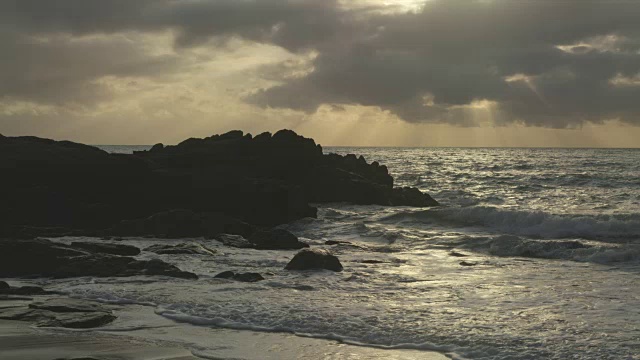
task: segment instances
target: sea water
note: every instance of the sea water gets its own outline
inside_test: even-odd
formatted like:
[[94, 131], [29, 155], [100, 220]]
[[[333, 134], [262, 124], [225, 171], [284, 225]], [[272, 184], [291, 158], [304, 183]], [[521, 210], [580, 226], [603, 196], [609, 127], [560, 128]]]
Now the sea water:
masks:
[[[431, 194], [442, 206], [428, 209], [337, 204], [320, 204], [318, 219], [305, 219], [283, 226], [314, 247], [327, 248], [338, 256], [345, 268], [344, 272], [290, 272], [283, 269], [295, 252], [227, 248], [212, 240], [195, 239], [219, 251], [216, 256], [158, 255], [143, 252], [142, 258], [159, 257], [201, 277], [199, 281], [141, 278], [56, 280], [51, 286], [75, 296], [109, 302], [143, 304], [154, 308], [155, 313], [169, 319], [204, 326], [292, 333], [376, 347], [438, 350], [455, 359], [640, 359], [640, 150], [624, 149], [471, 149], [449, 148], [325, 148], [326, 152], [363, 154], [367, 160], [387, 165], [398, 186], [413, 186]], [[215, 274], [226, 270], [263, 273], [267, 280], [250, 284], [212, 278]], [[130, 239], [123, 241], [143, 248], [155, 243], [178, 243], [186, 240]], [[323, 245], [328, 239], [351, 243], [333, 246]], [[119, 324], [135, 328], [143, 324]]]

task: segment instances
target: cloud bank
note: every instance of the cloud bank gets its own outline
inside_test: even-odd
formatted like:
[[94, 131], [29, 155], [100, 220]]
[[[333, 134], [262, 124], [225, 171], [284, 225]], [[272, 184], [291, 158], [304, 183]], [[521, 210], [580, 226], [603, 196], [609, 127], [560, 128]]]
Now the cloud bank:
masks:
[[[0, 97], [5, 117], [20, 113], [22, 104], [30, 104], [30, 111], [90, 111], [122, 97], [126, 89], [137, 92], [192, 83], [205, 74], [225, 73], [227, 67], [241, 60], [249, 64], [236, 75], [222, 79], [224, 95], [251, 106], [313, 114], [326, 105], [338, 109], [356, 106], [372, 107], [410, 123], [443, 123], [467, 126], [522, 124], [553, 128], [579, 127], [586, 123], [602, 123], [611, 119], [640, 126], [640, 1], [615, 0], [428, 0], [418, 9], [386, 6], [375, 1], [295, 0], [0, 0]], [[259, 49], [244, 57], [237, 57], [213, 67], [216, 59], [238, 51], [243, 46]], [[232, 86], [242, 82], [242, 89]], [[186, 91], [179, 96], [192, 96]]]

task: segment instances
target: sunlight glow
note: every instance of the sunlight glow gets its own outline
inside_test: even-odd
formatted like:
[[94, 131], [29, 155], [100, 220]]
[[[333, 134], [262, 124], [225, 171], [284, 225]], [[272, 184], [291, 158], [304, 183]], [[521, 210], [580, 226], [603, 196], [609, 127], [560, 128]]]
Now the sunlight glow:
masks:
[[633, 87], [640, 86], [640, 73], [630, 77], [629, 76], [625, 76], [620, 73], [618, 73], [618, 74], [609, 80], [609, 84], [616, 87]]
[[575, 54], [584, 54], [591, 51], [619, 53], [623, 52], [621, 45], [627, 39], [621, 36], [614, 34], [592, 37], [580, 42], [572, 44], [557, 45], [556, 48], [566, 53]]

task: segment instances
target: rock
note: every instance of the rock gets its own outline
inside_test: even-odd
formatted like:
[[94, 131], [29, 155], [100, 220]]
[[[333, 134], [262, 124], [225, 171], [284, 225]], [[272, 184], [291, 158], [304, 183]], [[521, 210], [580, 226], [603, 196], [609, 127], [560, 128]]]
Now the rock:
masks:
[[391, 199], [391, 204], [395, 206], [429, 207], [434, 206], [439, 206], [439, 203], [426, 193], [422, 193], [419, 189], [415, 188], [405, 187], [400, 188], [394, 188], [392, 192]]
[[301, 249], [309, 246], [310, 245], [300, 242], [295, 235], [288, 231], [283, 229], [270, 229], [272, 230], [259, 231], [253, 234], [249, 239], [250, 242], [254, 244], [256, 249], [278, 250]]
[[84, 250], [95, 253], [100, 253], [116, 255], [133, 256], [139, 255], [141, 251], [137, 247], [123, 244], [103, 243], [74, 242], [69, 245], [73, 248]]
[[238, 248], [253, 248], [256, 246], [243, 237], [239, 235], [225, 234], [217, 234], [212, 238], [218, 241], [227, 246]]
[[474, 262], [461, 261], [459, 264], [462, 266], [473, 266], [478, 265], [476, 264], [478, 263]]
[[354, 245], [350, 242], [346, 241], [330, 240], [327, 240], [326, 242], [325, 240], [325, 245]]
[[9, 284], [4, 281], [0, 281], [0, 291], [5, 290], [11, 289], [10, 288]]
[[106, 325], [114, 321], [117, 317], [110, 313], [95, 312], [97, 313], [88, 313], [56, 314], [55, 318], [48, 321], [39, 322], [38, 326], [43, 327], [59, 327], [77, 329], [83, 329], [94, 328]]
[[129, 257], [88, 252], [63, 244], [44, 239], [33, 239], [31, 240], [0, 240], [0, 277], [29, 276], [39, 276], [63, 278], [68, 277], [93, 276], [100, 277], [119, 277], [141, 275], [159, 275], [190, 279], [196, 279], [197, 275], [185, 272], [172, 265], [157, 259], [145, 261]]
[[0, 289], [0, 294], [5, 295], [23, 295], [21, 296], [30, 295], [39, 295], [54, 294], [55, 292], [46, 291], [42, 287], [34, 286], [24, 286], [20, 287], [11, 287]]
[[450, 256], [459, 257], [467, 257], [468, 255], [455, 251], [451, 251], [449, 254]]
[[329, 240], [325, 242], [325, 245], [335, 246], [342, 247], [347, 247], [360, 250], [366, 250], [364, 251], [371, 250], [365, 246], [356, 244], [353, 243], [348, 241], [333, 240]]
[[214, 276], [214, 278], [232, 279], [235, 275], [236, 274], [232, 271], [224, 271]]
[[236, 273], [233, 279], [237, 281], [246, 282], [255, 282], [259, 281], [264, 280], [264, 278], [261, 274], [257, 273]]
[[32, 309], [37, 309], [50, 311], [59, 313], [74, 312], [89, 312], [106, 311], [103, 305], [96, 302], [92, 302], [83, 300], [67, 298], [58, 298], [54, 299], [50, 299], [45, 301], [39, 301], [31, 303], [28, 307]]
[[217, 251], [206, 247], [200, 244], [194, 243], [182, 243], [175, 245], [165, 245], [159, 244], [150, 246], [144, 249], [145, 251], [152, 252], [158, 254], [179, 254], [202, 255], [215, 255]]
[[291, 261], [285, 266], [285, 269], [290, 270], [301, 270], [324, 269], [338, 272], [343, 270], [343, 267], [339, 260], [336, 256], [330, 254], [328, 251], [319, 249], [303, 249], [295, 255]]
[[56, 314], [56, 317], [48, 321], [43, 321], [38, 323], [38, 326], [43, 327], [59, 327], [77, 329], [84, 329], [100, 327], [108, 324], [114, 321], [117, 317], [110, 313], [95, 312], [97, 313], [70, 313]]
[[203, 236], [208, 237], [224, 232], [233, 234], [246, 235], [250, 234], [254, 231], [252, 226], [239, 220], [224, 215], [219, 213], [199, 213], [189, 210], [181, 209], [177, 209], [158, 213], [143, 219], [124, 221], [105, 231], [108, 235], [122, 236], [140, 236], [151, 235], [162, 238], [178, 238], [199, 237]]
[[0, 277], [6, 277], [35, 275], [49, 273], [57, 267], [62, 265], [65, 261], [72, 257], [86, 255], [87, 253], [78, 249], [74, 249], [63, 244], [57, 243], [44, 239], [20, 240], [6, 240], [0, 240]]
[[49, 299], [42, 302], [34, 302], [28, 305], [28, 308], [16, 308], [0, 309], [0, 319], [24, 321], [32, 322], [41, 327], [60, 327], [80, 329], [93, 328], [105, 325], [116, 319], [109, 308], [104, 305], [97, 303], [83, 300], [73, 299]]
[[226, 271], [216, 275], [215, 278], [231, 279], [236, 281], [245, 282], [255, 282], [260, 281], [265, 279], [261, 274], [257, 273], [235, 273], [232, 271]]
[[338, 167], [325, 165], [313, 168], [309, 174], [306, 186], [310, 194], [310, 197], [313, 202], [347, 202], [366, 205], [372, 204], [391, 205], [389, 195], [392, 190], [385, 185], [371, 180], [360, 174], [348, 171]]
[[66, 141], [56, 141], [34, 137], [0, 137], [0, 170], [4, 187], [0, 187], [0, 198], [5, 206], [0, 207], [0, 218], [3, 222], [0, 236], [30, 238], [41, 236], [88, 235], [183, 237], [213, 236], [219, 233], [236, 234], [248, 238], [256, 227], [271, 227], [307, 217], [316, 217], [317, 211], [309, 202], [351, 202], [359, 204], [434, 206], [437, 202], [414, 188], [393, 189], [393, 180], [386, 167], [375, 162], [370, 164], [361, 156], [349, 155], [323, 154], [322, 146], [289, 130], [261, 134], [255, 137], [237, 130], [201, 139], [188, 139], [175, 146], [156, 145], [148, 151], [139, 151], [132, 154], [111, 154], [94, 147]]

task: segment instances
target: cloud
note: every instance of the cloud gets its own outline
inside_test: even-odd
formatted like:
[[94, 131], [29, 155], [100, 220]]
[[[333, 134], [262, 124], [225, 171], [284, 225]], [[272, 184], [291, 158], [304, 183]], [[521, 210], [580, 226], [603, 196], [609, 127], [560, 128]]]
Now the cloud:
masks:
[[[255, 94], [250, 100], [264, 106], [289, 107], [311, 112], [324, 103], [377, 105], [411, 122], [445, 122], [473, 125], [473, 102], [490, 101], [496, 104], [492, 116], [495, 123], [523, 122], [532, 125], [563, 128], [579, 125], [587, 121], [598, 122], [613, 119], [639, 124], [640, 118], [640, 87], [614, 85], [633, 84], [640, 69], [640, 24], [635, 19], [640, 10], [640, 3], [631, 1], [482, 1], [434, 0], [426, 2], [421, 12], [376, 16], [365, 20], [359, 27], [373, 29], [343, 46], [325, 47], [314, 63], [315, 71], [304, 78], [293, 80]], [[522, 81], [506, 81], [520, 74]], [[424, 104], [425, 95], [431, 99], [431, 104]]]
[[[102, 79], [110, 77], [151, 79], [156, 81], [188, 73], [195, 77], [197, 68], [216, 52], [227, 52], [229, 42], [237, 39], [279, 47], [293, 54], [289, 57], [281, 56], [282, 62], [256, 61], [250, 76], [261, 76], [265, 82], [254, 81], [236, 96], [249, 103], [266, 108], [288, 109], [313, 114], [324, 105], [374, 107], [412, 123], [446, 123], [467, 126], [521, 124], [556, 128], [579, 127], [587, 122], [600, 123], [613, 119], [640, 125], [640, 88], [638, 78], [640, 71], [640, 1], [575, 0], [553, 1], [541, 0], [428, 0], [418, 10], [384, 6], [382, 1], [246, 0], [0, 0], [1, 44], [9, 55], [0, 57], [0, 96], [43, 104], [77, 104], [88, 106], [112, 99], [114, 92]], [[154, 47], [152, 37], [171, 35], [174, 47], [160, 51]], [[210, 49], [198, 55], [192, 50], [198, 48]]]

